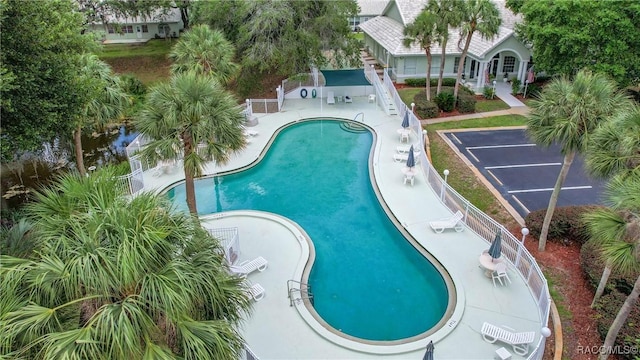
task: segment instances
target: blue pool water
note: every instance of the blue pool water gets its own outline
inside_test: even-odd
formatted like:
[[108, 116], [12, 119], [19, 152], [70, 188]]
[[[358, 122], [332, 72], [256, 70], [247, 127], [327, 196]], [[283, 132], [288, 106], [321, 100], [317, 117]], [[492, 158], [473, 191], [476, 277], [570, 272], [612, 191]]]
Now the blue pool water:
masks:
[[[442, 276], [403, 236], [389, 219], [376, 198], [369, 178], [368, 159], [373, 140], [371, 132], [350, 132], [343, 129], [338, 120], [316, 120], [297, 123], [282, 130], [261, 162], [244, 172], [195, 181], [198, 210], [201, 215], [230, 210], [251, 209], [276, 213], [291, 219], [303, 227], [313, 242], [317, 255], [309, 279], [314, 297], [314, 308], [327, 323], [346, 334], [363, 339], [381, 341], [399, 340], [417, 335], [431, 329], [444, 315], [448, 301], [448, 292]], [[169, 190], [168, 194], [178, 207], [186, 211], [185, 187], [181, 184]]]

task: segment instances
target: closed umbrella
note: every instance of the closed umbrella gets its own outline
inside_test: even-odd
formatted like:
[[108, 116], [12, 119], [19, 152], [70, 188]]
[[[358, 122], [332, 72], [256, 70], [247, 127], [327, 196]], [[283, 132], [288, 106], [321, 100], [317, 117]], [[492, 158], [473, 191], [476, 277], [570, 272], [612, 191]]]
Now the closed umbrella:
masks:
[[428, 345], [426, 347], [426, 351], [424, 355], [423, 360], [432, 360], [434, 359], [433, 355], [434, 349], [433, 341], [430, 341]]
[[409, 127], [409, 120], [408, 111], [406, 111], [401, 125], [405, 129]]
[[501, 255], [501, 231], [498, 231], [495, 238], [488, 251], [489, 254], [492, 258], [492, 260], [499, 258]]
[[415, 162], [414, 151], [413, 145], [411, 145], [408, 153], [406, 165], [408, 168], [412, 168], [415, 166]]

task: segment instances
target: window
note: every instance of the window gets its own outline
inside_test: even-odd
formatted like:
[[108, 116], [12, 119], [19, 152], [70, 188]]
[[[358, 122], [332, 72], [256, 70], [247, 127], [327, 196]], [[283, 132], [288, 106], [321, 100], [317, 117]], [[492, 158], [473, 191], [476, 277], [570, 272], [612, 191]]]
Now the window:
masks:
[[511, 56], [507, 56], [504, 58], [503, 65], [503, 72], [505, 73], [509, 73], [514, 72], [515, 66], [515, 57]]
[[[460, 59], [460, 57], [455, 57], [454, 60], [454, 64], [453, 71], [457, 73]], [[465, 59], [463, 67], [463, 73], [465, 68], [466, 69], [468, 56], [467, 58], [466, 56]]]
[[406, 57], [404, 63], [404, 74], [409, 75], [415, 75], [416, 73], [417, 59], [414, 57]]
[[125, 25], [123, 26], [122, 27], [122, 33], [134, 33], [133, 30], [133, 26], [131, 25]]
[[142, 32], [144, 33], [148, 33], [148, 25], [144, 24], [143, 26], [142, 24]]
[[115, 33], [115, 29], [113, 25], [109, 24], [108, 26], [107, 24], [107, 31], [109, 34], [113, 34]]

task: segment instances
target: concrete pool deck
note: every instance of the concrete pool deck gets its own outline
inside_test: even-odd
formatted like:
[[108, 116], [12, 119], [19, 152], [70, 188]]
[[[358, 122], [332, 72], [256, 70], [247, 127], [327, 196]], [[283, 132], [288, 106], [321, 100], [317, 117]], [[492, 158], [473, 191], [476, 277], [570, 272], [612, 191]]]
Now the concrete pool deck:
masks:
[[[320, 99], [286, 100], [282, 112], [273, 114], [257, 114], [260, 123], [251, 129], [258, 132], [244, 151], [234, 156], [228, 164], [220, 166], [211, 163], [204, 173], [209, 174], [240, 168], [257, 160], [274, 132], [283, 125], [305, 118], [330, 117], [352, 119], [359, 113], [364, 113], [364, 123], [373, 128], [377, 134], [372, 163], [373, 171], [382, 196], [396, 218], [415, 240], [434, 256], [449, 272], [458, 293], [458, 306], [450, 322], [440, 331], [411, 345], [394, 349], [402, 352], [391, 354], [386, 349], [373, 354], [370, 347], [364, 346], [359, 350], [347, 348], [337, 336], [331, 341], [320, 335], [329, 331], [318, 324], [310, 325], [300, 304], [291, 307], [287, 295], [287, 280], [299, 280], [309, 252], [304, 237], [304, 230], [278, 215], [248, 211], [239, 211], [203, 217], [203, 224], [216, 227], [238, 227], [240, 241], [240, 261], [262, 256], [270, 262], [266, 271], [249, 274], [249, 281], [261, 284], [266, 290], [266, 297], [255, 304], [251, 318], [246, 320], [241, 330], [249, 347], [261, 359], [421, 359], [427, 342], [434, 340], [436, 359], [493, 359], [497, 348], [504, 347], [513, 354], [513, 359], [524, 358], [514, 354], [511, 346], [501, 343], [489, 344], [482, 339], [480, 329], [484, 321], [497, 325], [506, 325], [518, 331], [535, 331], [536, 338], [532, 346], [537, 344], [546, 319], [541, 319], [536, 301], [522, 278], [513, 269], [508, 273], [513, 283], [508, 286], [495, 286], [479, 267], [478, 255], [489, 246], [487, 242], [469, 229], [459, 233], [452, 231], [436, 234], [428, 226], [429, 221], [450, 216], [451, 212], [439, 201], [439, 197], [428, 185], [423, 174], [418, 174], [414, 186], [404, 185], [401, 169], [405, 164], [392, 160], [396, 148], [400, 143], [396, 130], [400, 127], [401, 119], [398, 115], [388, 115], [374, 103], [369, 103], [366, 97], [353, 97], [353, 103], [338, 102], [334, 105], [328, 105]], [[155, 176], [151, 170], [144, 173], [145, 187], [160, 190], [183, 179], [182, 168], [175, 167], [166, 174]], [[414, 133], [411, 143], [416, 140]]]

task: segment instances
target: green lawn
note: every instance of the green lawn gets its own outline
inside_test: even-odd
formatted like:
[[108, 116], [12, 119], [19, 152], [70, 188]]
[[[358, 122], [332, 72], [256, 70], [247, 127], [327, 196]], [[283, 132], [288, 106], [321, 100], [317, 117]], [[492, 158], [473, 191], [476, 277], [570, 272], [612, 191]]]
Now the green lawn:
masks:
[[[478, 100], [476, 104], [476, 112], [485, 112], [492, 111], [509, 109], [510, 107], [500, 99], [497, 98], [492, 100]], [[398, 93], [404, 103], [408, 106], [412, 103], [414, 98], [417, 93], [425, 90], [422, 88], [406, 88], [402, 89], [397, 89]], [[432, 92], [432, 95], [435, 96], [435, 92]]]
[[469, 120], [444, 122], [425, 126], [428, 132], [433, 167], [441, 174], [447, 168], [450, 172], [447, 182], [465, 198], [478, 208], [502, 224], [507, 224], [514, 221], [510, 215], [506, 214], [504, 209], [496, 198], [468, 167], [440, 137], [435, 130], [475, 128], [483, 128], [525, 125], [526, 117], [519, 115], [509, 115], [496, 117], [473, 119]]
[[100, 58], [105, 59], [117, 58], [136, 57], [142, 56], [163, 57], [167, 56], [172, 46], [176, 43], [175, 40], [154, 39], [144, 44], [113, 44], [103, 45], [102, 50], [97, 54]]

